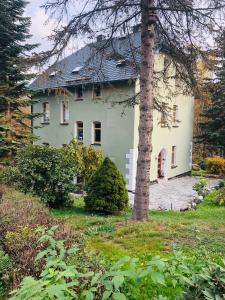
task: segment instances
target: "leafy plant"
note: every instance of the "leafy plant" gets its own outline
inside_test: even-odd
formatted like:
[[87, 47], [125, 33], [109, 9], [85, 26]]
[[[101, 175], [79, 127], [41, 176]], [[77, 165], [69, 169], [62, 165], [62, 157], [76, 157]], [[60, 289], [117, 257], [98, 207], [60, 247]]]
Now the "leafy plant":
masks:
[[204, 179], [202, 179], [200, 180], [194, 184], [193, 189], [194, 190], [198, 193], [199, 196], [203, 196], [204, 197], [209, 191], [207, 187], [208, 185], [208, 180]]
[[90, 179], [86, 186], [87, 196], [84, 198], [85, 202], [85, 206], [88, 211], [92, 211], [110, 214], [119, 212], [125, 209], [128, 205], [128, 194], [126, 189], [125, 182], [123, 176], [117, 168], [115, 164], [106, 156], [102, 165]]
[[7, 275], [10, 270], [11, 266], [11, 262], [9, 256], [7, 255], [0, 249], [0, 298], [4, 296], [6, 292], [7, 286], [6, 281], [7, 283], [8, 277], [7, 279], [8, 275]]
[[[112, 299], [116, 300], [137, 299], [154, 299], [165, 299], [166, 293], [166, 289], [160, 290], [165, 287], [173, 289], [177, 289], [177, 294], [180, 295], [181, 291], [178, 287], [180, 285], [182, 274], [186, 274], [186, 267], [180, 268], [180, 256], [174, 257], [170, 260], [163, 260], [159, 257], [155, 257], [144, 265], [140, 265], [139, 260], [128, 257], [124, 257], [114, 265], [107, 271], [102, 269], [95, 271], [88, 269], [83, 269], [79, 255], [80, 250], [75, 247], [70, 248], [66, 248], [63, 241], [54, 239], [54, 235], [57, 227], [53, 227], [48, 230], [41, 228], [38, 231], [42, 234], [38, 242], [46, 245], [45, 249], [37, 254], [36, 261], [43, 260], [45, 261], [44, 269], [37, 280], [32, 277], [25, 277], [22, 282], [18, 290], [14, 291], [11, 300], [21, 300], [36, 299], [40, 300], [65, 299], [84, 299], [88, 300], [95, 299]], [[165, 294], [159, 297], [161, 292]]]
[[213, 193], [212, 202], [217, 205], [220, 206], [225, 206], [225, 187], [223, 187], [217, 190]]
[[59, 225], [59, 229], [57, 232], [57, 238], [62, 239], [66, 239], [66, 243], [70, 244], [75, 238], [71, 230], [60, 221], [56, 220], [51, 217], [47, 208], [39, 201], [14, 191], [14, 196], [16, 192], [16, 201], [9, 190], [0, 205], [0, 243], [11, 260], [13, 266], [11, 279], [13, 280], [8, 283], [14, 287], [17, 286], [24, 276], [29, 276], [38, 277], [44, 264], [34, 264], [34, 260], [37, 254], [46, 245], [37, 244], [38, 237], [35, 231], [37, 226], [44, 226], [48, 229], [54, 225]]
[[103, 161], [103, 154], [101, 150], [97, 149], [94, 148], [90, 146], [86, 146], [77, 142], [74, 138], [66, 148], [67, 153], [74, 159], [74, 164], [75, 164], [79, 166], [77, 174], [79, 176], [80, 182], [78, 185], [81, 185], [80, 188], [83, 189], [85, 185], [91, 177], [97, 170], [101, 165]]
[[221, 265], [210, 262], [208, 266], [202, 269], [201, 272], [197, 273], [190, 274], [189, 278], [185, 278], [186, 285], [185, 286], [184, 299], [191, 300], [200, 300], [204, 299], [209, 300], [220, 300], [225, 299], [225, 262], [224, 259]]
[[15, 185], [22, 191], [26, 193], [31, 193], [40, 197], [45, 204], [51, 207], [59, 207], [70, 203], [69, 193], [74, 190], [73, 180], [78, 168], [71, 157], [67, 154], [66, 149], [57, 149], [53, 147], [41, 145], [30, 145], [18, 152], [15, 161], [15, 167], [9, 168], [5, 177], [7, 182]]

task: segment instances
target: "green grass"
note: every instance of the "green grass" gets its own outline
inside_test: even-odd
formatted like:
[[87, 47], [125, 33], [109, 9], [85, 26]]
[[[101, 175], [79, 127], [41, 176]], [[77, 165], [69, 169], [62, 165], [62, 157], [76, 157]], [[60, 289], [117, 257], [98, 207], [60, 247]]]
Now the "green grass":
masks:
[[84, 209], [84, 204], [82, 198], [76, 199], [73, 207], [69, 209], [55, 210], [52, 212], [55, 217], [64, 219], [74, 230], [81, 232], [87, 233], [86, 244], [86, 250], [89, 255], [103, 259], [109, 263], [116, 260], [125, 255], [129, 255], [145, 259], [149, 258], [155, 255], [159, 255], [164, 257], [169, 255], [175, 245], [189, 256], [197, 252], [207, 252], [212, 258], [216, 260], [224, 255], [225, 251], [225, 207], [217, 207], [211, 204], [209, 197], [195, 210], [184, 212], [176, 212], [170, 211], [166, 212], [156, 211], [149, 211], [149, 223], [135, 223], [131, 221], [127, 222], [124, 215], [118, 216], [110, 216], [106, 217], [93, 214], [88, 214]]
[[215, 174], [209, 173], [208, 171], [200, 169], [201, 170], [192, 170], [191, 172], [191, 176], [197, 176], [209, 178], [211, 177], [212, 178], [219, 178], [222, 176]]
[[[207, 252], [213, 259], [217, 260], [225, 255], [225, 207], [217, 207], [211, 203], [212, 192], [196, 210], [182, 212], [166, 211], [168, 212], [156, 211], [149, 211], [149, 223], [135, 223], [126, 219], [131, 216], [131, 211], [126, 214], [115, 216], [104, 216], [87, 213], [84, 208], [84, 203], [82, 198], [76, 198], [74, 202], [74, 206], [70, 208], [51, 210], [52, 215], [56, 218], [63, 219], [74, 231], [85, 234], [85, 248], [87, 253], [95, 258], [97, 257], [109, 263], [118, 259], [122, 256], [129, 255], [143, 259], [149, 258], [155, 255], [159, 255], [163, 257], [170, 255], [174, 245], [185, 253], [190, 256], [196, 253], [203, 252]], [[4, 196], [18, 201], [25, 198], [29, 199], [33, 198], [11, 189]]]

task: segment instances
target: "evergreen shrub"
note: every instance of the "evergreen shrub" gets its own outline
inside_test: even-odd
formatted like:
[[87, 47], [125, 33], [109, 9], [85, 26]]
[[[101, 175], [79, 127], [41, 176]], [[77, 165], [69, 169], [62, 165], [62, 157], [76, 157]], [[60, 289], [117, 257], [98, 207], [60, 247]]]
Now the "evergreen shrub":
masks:
[[126, 189], [125, 182], [123, 176], [117, 168], [115, 164], [107, 157], [103, 160], [103, 163], [96, 172], [90, 179], [86, 186], [87, 195], [85, 198], [85, 206], [88, 211], [109, 214], [117, 213], [125, 209], [128, 205], [128, 193]]

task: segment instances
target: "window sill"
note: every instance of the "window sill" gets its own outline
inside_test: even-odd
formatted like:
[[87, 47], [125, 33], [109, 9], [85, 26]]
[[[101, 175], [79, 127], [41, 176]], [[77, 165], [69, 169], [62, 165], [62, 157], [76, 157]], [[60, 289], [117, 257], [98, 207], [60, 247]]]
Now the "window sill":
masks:
[[102, 96], [95, 96], [94, 95], [93, 100], [98, 100], [102, 99]]
[[169, 128], [169, 126], [167, 125], [161, 125], [161, 128]]
[[178, 167], [177, 165], [173, 165], [172, 164], [171, 169], [174, 169]]
[[49, 125], [50, 123], [51, 122], [44, 121], [42, 122], [40, 123], [44, 125]]
[[178, 128], [180, 126], [178, 125], [172, 125], [173, 128]]
[[75, 101], [83, 101], [85, 99], [83, 98], [76, 98]]
[[60, 125], [69, 125], [69, 122], [61, 122]]
[[93, 143], [90, 145], [95, 146], [101, 146], [101, 143]]

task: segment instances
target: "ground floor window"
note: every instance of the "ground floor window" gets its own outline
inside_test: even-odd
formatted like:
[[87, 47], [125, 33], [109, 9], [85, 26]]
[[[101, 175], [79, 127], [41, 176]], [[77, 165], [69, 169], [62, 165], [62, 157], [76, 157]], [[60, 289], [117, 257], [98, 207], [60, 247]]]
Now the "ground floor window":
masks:
[[76, 123], [76, 138], [77, 140], [82, 142], [83, 140], [83, 122], [79, 121], [77, 122]]
[[172, 146], [172, 153], [171, 162], [171, 166], [174, 167], [176, 166], [176, 154], [177, 148], [174, 144], [174, 146]]

